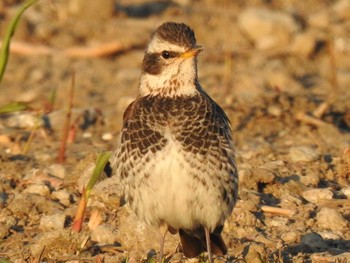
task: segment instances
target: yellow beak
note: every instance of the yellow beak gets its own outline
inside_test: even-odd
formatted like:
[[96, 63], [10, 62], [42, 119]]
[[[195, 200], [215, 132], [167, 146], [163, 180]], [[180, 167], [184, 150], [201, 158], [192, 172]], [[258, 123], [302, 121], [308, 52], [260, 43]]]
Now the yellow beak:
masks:
[[202, 51], [203, 51], [203, 47], [201, 46], [196, 46], [194, 47], [189, 49], [180, 55], [181, 58], [185, 58], [185, 59], [193, 57], [197, 55]]

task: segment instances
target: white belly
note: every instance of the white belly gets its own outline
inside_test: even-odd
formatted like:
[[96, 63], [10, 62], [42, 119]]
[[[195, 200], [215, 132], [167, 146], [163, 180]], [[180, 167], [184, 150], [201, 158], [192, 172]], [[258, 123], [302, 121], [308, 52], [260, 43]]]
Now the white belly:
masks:
[[[220, 199], [220, 181], [215, 179], [217, 174], [213, 170], [203, 156], [183, 151], [180, 143], [168, 137], [168, 144], [160, 151], [149, 156], [150, 161], [145, 163], [140, 176], [135, 176], [134, 189], [130, 188], [130, 193], [133, 197], [132, 207], [141, 219], [152, 225], [157, 225], [163, 221], [169, 225], [176, 229], [194, 229], [200, 226], [204, 226], [213, 229], [220, 223], [223, 223], [229, 211], [224, 201]], [[145, 174], [149, 175], [146, 180]]]

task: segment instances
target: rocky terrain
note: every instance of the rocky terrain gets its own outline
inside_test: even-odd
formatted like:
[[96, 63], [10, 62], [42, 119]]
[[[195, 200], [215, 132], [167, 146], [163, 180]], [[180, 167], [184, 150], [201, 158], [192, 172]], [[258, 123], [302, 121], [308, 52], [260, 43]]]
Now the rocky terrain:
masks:
[[[198, 43], [205, 47], [199, 58], [199, 76], [202, 86], [225, 110], [231, 120], [236, 149], [240, 178], [239, 200], [232, 215], [225, 224], [224, 236], [229, 248], [227, 257], [217, 258], [215, 262], [350, 262], [350, 1], [345, 0], [212, 1], [208, 0], [146, 1], [135, 0], [129, 1], [58, 0], [54, 1], [40, 1], [26, 11], [13, 40], [8, 68], [0, 85], [0, 106], [15, 102], [24, 102], [25, 111], [0, 113], [0, 262], [150, 262], [158, 249], [158, 234], [156, 230], [144, 224], [124, 205], [120, 204], [120, 186], [104, 174], [91, 193], [82, 232], [71, 232], [71, 226], [83, 188], [92, 173], [98, 153], [113, 151], [121, 126], [123, 110], [136, 97], [144, 49], [152, 31], [164, 21], [179, 21], [187, 23], [195, 30]], [[69, 97], [73, 97], [72, 126], [64, 163], [57, 162]], [[165, 248], [169, 262], [205, 262], [206, 256], [190, 260], [182, 257], [178, 237], [168, 234]], [[18, 9], [20, 0], [2, 0], [0, 4], [0, 35], [2, 40], [7, 25]], [[69, 96], [72, 79], [74, 78], [74, 96]]]

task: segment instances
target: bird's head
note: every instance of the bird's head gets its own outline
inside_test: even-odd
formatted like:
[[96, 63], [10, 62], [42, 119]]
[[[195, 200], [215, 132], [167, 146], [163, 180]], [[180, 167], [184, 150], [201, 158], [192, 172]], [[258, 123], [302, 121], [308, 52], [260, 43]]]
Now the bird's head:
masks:
[[196, 45], [196, 39], [193, 30], [188, 26], [182, 23], [166, 22], [157, 28], [153, 34], [146, 50], [142, 65], [142, 73], [140, 87], [140, 96], [151, 95], [175, 96], [184, 95], [190, 95], [196, 91], [197, 75], [197, 55], [204, 49], [200, 46]]

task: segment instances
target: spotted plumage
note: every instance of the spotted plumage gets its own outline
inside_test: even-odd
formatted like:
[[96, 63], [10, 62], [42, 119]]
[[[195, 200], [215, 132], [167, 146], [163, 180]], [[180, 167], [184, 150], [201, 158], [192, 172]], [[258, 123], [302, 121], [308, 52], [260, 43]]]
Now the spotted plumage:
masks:
[[112, 162], [115, 172], [123, 186], [126, 199], [139, 218], [149, 224], [160, 227], [163, 234], [160, 253], [162, 255], [165, 234], [167, 230], [179, 232], [184, 255], [192, 258], [208, 248], [210, 261], [212, 248], [214, 254], [226, 254], [226, 247], [221, 236], [222, 226], [232, 211], [237, 197], [237, 171], [234, 158], [234, 152], [229, 121], [222, 108], [211, 99], [200, 86], [197, 75], [196, 55], [202, 50], [196, 43], [193, 31], [184, 24], [168, 22], [160, 26], [152, 36], [144, 57], [138, 98], [129, 105], [124, 114], [123, 127]]

